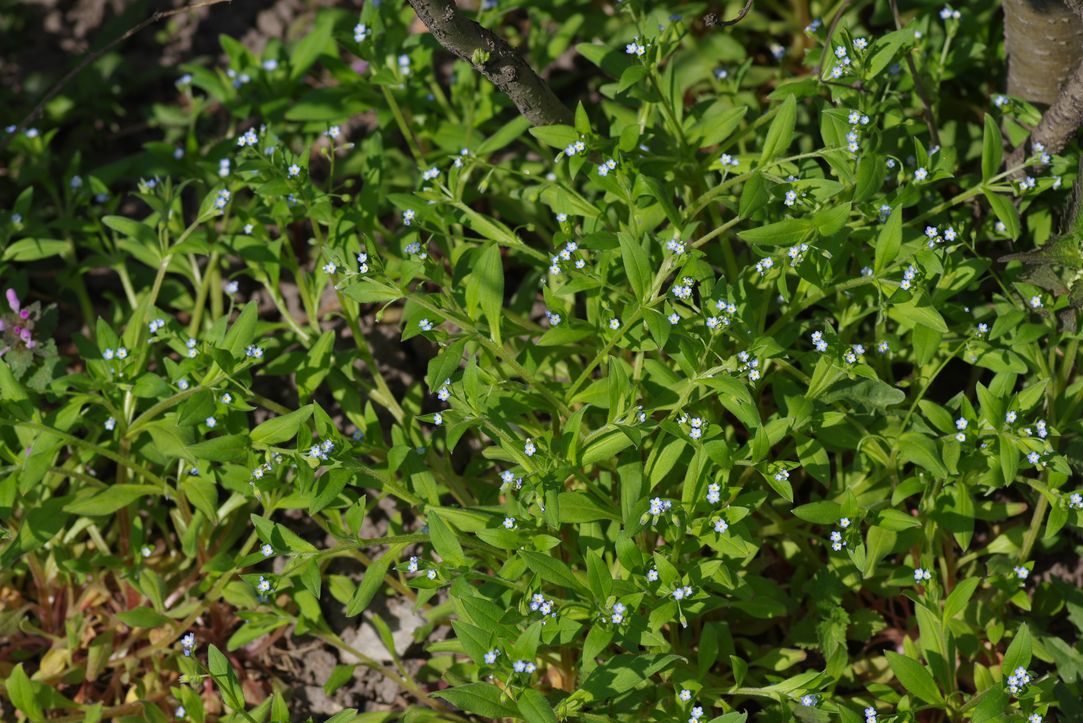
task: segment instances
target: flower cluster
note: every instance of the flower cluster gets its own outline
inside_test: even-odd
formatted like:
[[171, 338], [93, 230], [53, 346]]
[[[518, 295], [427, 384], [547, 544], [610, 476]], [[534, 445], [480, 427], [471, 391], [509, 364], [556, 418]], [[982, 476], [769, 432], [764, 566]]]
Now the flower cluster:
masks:
[[844, 352], [843, 357], [847, 364], [856, 364], [865, 353], [865, 347], [861, 344], [854, 344]]
[[[577, 243], [573, 241], [570, 241], [565, 244], [564, 248], [555, 255], [551, 257], [551, 264], [549, 268], [550, 275], [558, 275], [561, 273], [561, 262], [571, 261], [575, 253], [580, 250]], [[585, 259], [580, 256], [576, 256], [574, 263], [575, 269], [583, 269], [585, 265]]]
[[649, 514], [656, 517], [670, 510], [672, 506], [672, 501], [656, 497], [650, 500], [649, 505]]
[[329, 457], [329, 453], [334, 449], [334, 442], [328, 439], [312, 445], [308, 451], [308, 455], [310, 458], [322, 461], [327, 461]]
[[830, 534], [830, 538], [832, 550], [838, 552], [847, 546], [847, 542], [844, 538], [845, 531], [851, 526], [851, 519], [844, 517], [839, 520], [838, 525], [839, 529], [833, 530]]
[[245, 133], [238, 137], [237, 142], [238, 147], [244, 148], [245, 147], [253, 147], [258, 144], [259, 138], [255, 129], [250, 128]]
[[581, 138], [572, 143], [569, 143], [563, 150], [564, 155], [570, 158], [585, 151], [586, 147], [585, 143]]
[[514, 486], [517, 489], [521, 489], [523, 482], [523, 477], [516, 477], [514, 473], [509, 470], [506, 470], [501, 473], [502, 487]]
[[671, 595], [673, 599], [679, 602], [680, 601], [691, 598], [694, 593], [693, 587], [687, 586], [678, 586], [672, 591]]
[[1020, 666], [1015, 669], [1008, 677], [1006, 683], [1008, 689], [1011, 694], [1016, 695], [1021, 693], [1031, 681], [1031, 677], [1029, 673], [1025, 668]]
[[536, 593], [532, 595], [529, 605], [530, 611], [538, 612], [544, 617], [556, 617], [555, 605], [554, 601], [547, 599], [540, 593]]
[[909, 265], [904, 271], [902, 280], [900, 283], [900, 288], [905, 291], [910, 290], [913, 281], [917, 275], [917, 270], [913, 265]]
[[626, 54], [642, 57], [646, 51], [646, 46], [640, 43], [638, 37], [635, 37], [631, 43], [626, 44], [625, 50]]
[[760, 364], [760, 360], [752, 357], [747, 351], [742, 350], [736, 355], [740, 363], [738, 367], [738, 373], [747, 373], [748, 379], [753, 382], [758, 381], [761, 377]]
[[927, 239], [927, 245], [931, 250], [946, 241], [949, 242], [956, 240], [957, 235], [956, 231], [950, 226], [945, 229], [942, 234], [937, 226], [926, 226], [924, 233]]
[[0, 357], [14, 349], [34, 350], [38, 346], [38, 342], [32, 337], [35, 325], [39, 320], [41, 315], [40, 304], [36, 303], [24, 307], [14, 289], [8, 288], [6, 292], [6, 298], [11, 313], [0, 314], [0, 333], [2, 337], [0, 348]]
[[679, 425], [683, 425], [687, 424], [689, 428], [689, 435], [691, 439], [696, 440], [700, 439], [707, 426], [707, 422], [702, 418], [697, 416], [689, 417], [685, 414], [681, 414], [677, 421]]

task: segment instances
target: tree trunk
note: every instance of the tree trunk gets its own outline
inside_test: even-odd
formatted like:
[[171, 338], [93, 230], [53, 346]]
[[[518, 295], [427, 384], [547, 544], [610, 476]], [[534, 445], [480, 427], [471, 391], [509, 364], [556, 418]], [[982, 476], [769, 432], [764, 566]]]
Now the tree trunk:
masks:
[[1050, 105], [1055, 102], [1065, 81], [1073, 75], [1083, 59], [1083, 18], [1073, 10], [1082, 9], [1083, 0], [1004, 0], [1006, 50], [1009, 64], [1008, 94], [1033, 102]]

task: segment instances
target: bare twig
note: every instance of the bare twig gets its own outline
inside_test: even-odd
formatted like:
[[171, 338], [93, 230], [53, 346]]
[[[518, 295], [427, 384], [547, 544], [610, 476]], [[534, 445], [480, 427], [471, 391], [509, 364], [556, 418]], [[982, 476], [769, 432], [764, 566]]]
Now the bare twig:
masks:
[[[923, 105], [923, 113], [932, 141], [936, 146], [940, 146], [940, 139], [933, 112], [932, 105], [911, 54], [908, 50], [905, 55], [907, 64], [914, 81], [915, 87]], [[902, 23], [898, 8], [897, 0], [889, 0], [897, 30], [902, 28]]]
[[33, 108], [20, 122], [13, 131], [0, 141], [0, 148], [5, 147], [15, 135], [23, 130], [40, 115], [45, 105], [61, 91], [79, 73], [117, 45], [138, 33], [148, 26], [167, 18], [213, 5], [230, 2], [233, 0], [202, 0], [187, 6], [166, 11], [157, 11], [147, 18], [98, 50], [88, 53], [64, 76], [45, 93]]
[[534, 125], [572, 124], [574, 116], [524, 59], [502, 38], [462, 14], [453, 0], [407, 0], [441, 46], [469, 63], [487, 78], [514, 103], [520, 112]]
[[739, 14], [733, 20], [722, 20], [716, 12], [711, 12], [704, 16], [704, 22], [707, 27], [716, 27], [714, 26], [725, 27], [732, 26], [743, 20], [753, 6], [753, 0], [746, 0], [745, 4]]

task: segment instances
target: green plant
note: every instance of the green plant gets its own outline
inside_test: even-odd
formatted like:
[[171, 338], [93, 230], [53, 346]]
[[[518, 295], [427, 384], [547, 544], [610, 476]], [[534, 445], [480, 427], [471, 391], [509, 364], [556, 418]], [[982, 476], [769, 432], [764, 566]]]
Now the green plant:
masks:
[[[992, 92], [999, 45], [974, 42], [995, 7], [979, 2], [960, 18], [921, 12], [904, 27], [873, 36], [842, 3], [838, 25], [752, 15], [727, 36], [633, 2], [612, 13], [558, 1], [531, 7], [518, 31], [535, 68], [575, 49], [585, 90], [572, 124], [532, 127], [464, 60], [447, 67], [430, 37], [409, 33], [409, 9], [367, 3], [360, 19], [325, 10], [302, 39], [255, 54], [223, 36], [229, 67], [186, 66], [175, 105], [152, 109], [161, 137], [122, 162], [84, 168], [52, 132], [18, 134], [7, 148], [12, 211], [0, 220], [3, 276], [12, 290], [0, 371], [1, 630], [13, 644], [0, 658], [6, 696], [25, 719], [167, 718], [288, 721], [291, 686], [264, 671], [263, 654], [286, 638], [314, 640], [344, 654], [326, 688], [341, 687], [359, 665], [393, 681], [406, 702], [394, 713], [344, 711], [331, 720], [431, 719], [809, 721], [1075, 720], [1080, 713], [1080, 591], [1049, 568], [1078, 558], [1081, 379], [1077, 369], [1078, 239], [1056, 233], [1076, 161], [1037, 150], [1021, 166], [1003, 167], [1003, 146], [1022, 147], [1037, 110]], [[387, 595], [407, 599], [426, 619], [413, 635], [424, 651], [413, 666], [372, 604]], [[381, 662], [345, 640], [330, 611], [371, 619], [391, 662]], [[13, 332], [26, 298], [57, 303], [59, 327]], [[995, 261], [1014, 247], [1067, 250], [1036, 274], [1021, 260]], [[785, 30], [792, 44], [778, 62], [762, 48]], [[882, 2], [865, 21], [875, 29], [893, 22]], [[403, 343], [401, 358], [381, 340], [386, 327]], [[499, 9], [483, 9], [481, 23], [499, 23]]]

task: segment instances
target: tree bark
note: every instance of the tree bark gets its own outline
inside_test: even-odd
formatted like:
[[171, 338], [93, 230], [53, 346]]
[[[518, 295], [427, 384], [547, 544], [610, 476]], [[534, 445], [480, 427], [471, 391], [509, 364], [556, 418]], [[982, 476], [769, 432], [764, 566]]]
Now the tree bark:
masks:
[[452, 0], [407, 0], [434, 37], [443, 47], [470, 64], [487, 78], [516, 105], [520, 113], [536, 126], [573, 123], [573, 113], [568, 109], [522, 57], [503, 39], [462, 14]]
[[1074, 10], [1083, 8], [1083, 0], [1004, 0], [1003, 5], [1005, 16], [1005, 45], [1009, 63], [1008, 94], [1033, 102], [1050, 105], [1057, 100], [1061, 87], [1083, 60], [1083, 17]]
[[[1083, 123], [1083, 0], [1004, 0], [1006, 46], [1009, 63], [1008, 93], [1031, 101], [1050, 105], [1031, 137], [1031, 144], [1041, 144], [1048, 152], [1055, 153], [1062, 149]], [[1015, 166], [1026, 154], [1026, 149], [1018, 148], [1008, 161]]]
[[1062, 87], [1059, 95], [1051, 107], [1044, 113], [1040, 122], [1031, 137], [1032, 143], [1040, 143], [1048, 153], [1059, 153], [1083, 123], [1083, 63], [1076, 66], [1075, 71]]

